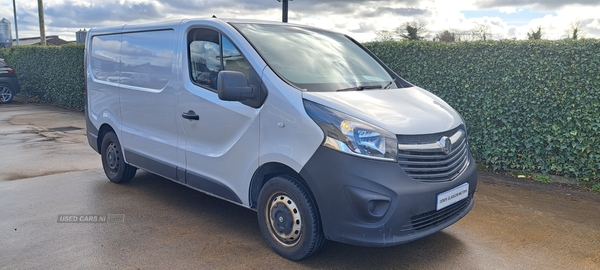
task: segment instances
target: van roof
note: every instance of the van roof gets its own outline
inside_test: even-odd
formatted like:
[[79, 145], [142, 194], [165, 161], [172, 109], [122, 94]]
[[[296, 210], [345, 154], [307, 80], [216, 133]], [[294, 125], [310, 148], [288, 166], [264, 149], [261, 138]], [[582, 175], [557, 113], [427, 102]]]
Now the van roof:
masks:
[[128, 29], [140, 27], [173, 26], [179, 25], [191, 22], [193, 23], [195, 22], [199, 23], [206, 22], [217, 22], [221, 24], [249, 23], [258, 24], [280, 25], [295, 26], [306, 28], [318, 29], [322, 31], [331, 31], [329, 30], [307, 25], [289, 23], [285, 23], [277, 21], [273, 21], [250, 19], [222, 18], [184, 18], [179, 20], [173, 20], [156, 22], [136, 23], [129, 23], [122, 25], [117, 25], [105, 27], [95, 27], [89, 30], [92, 32], [103, 32], [107, 31], [112, 32], [118, 32], [123, 29]]

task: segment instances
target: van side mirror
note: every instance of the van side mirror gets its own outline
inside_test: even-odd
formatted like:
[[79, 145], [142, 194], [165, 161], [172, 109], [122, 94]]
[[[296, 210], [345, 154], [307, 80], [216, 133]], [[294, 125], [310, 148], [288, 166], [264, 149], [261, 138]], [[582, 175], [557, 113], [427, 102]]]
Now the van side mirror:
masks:
[[217, 90], [219, 99], [227, 101], [242, 101], [257, 98], [259, 92], [257, 88], [248, 84], [248, 81], [246, 77], [243, 73], [236, 71], [222, 71], [218, 73], [217, 84]]

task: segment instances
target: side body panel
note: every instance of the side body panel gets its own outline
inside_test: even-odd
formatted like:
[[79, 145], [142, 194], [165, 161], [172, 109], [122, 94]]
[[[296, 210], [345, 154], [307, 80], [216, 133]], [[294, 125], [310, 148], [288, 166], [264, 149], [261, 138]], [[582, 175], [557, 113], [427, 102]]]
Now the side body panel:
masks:
[[[259, 110], [251, 108], [239, 103], [219, 100], [216, 94], [189, 83], [185, 83], [185, 88], [179, 96], [179, 103], [178, 108], [181, 113], [192, 110], [199, 116], [199, 120], [190, 120], [181, 118], [177, 120], [185, 131], [186, 137], [185, 149], [179, 149], [186, 152], [186, 169], [185, 180], [187, 184], [210, 192], [221, 197], [246, 204], [247, 200], [245, 195], [253, 172], [257, 165], [259, 140], [258, 119]], [[229, 192], [225, 192], [222, 187], [216, 186], [223, 186], [228, 190], [232, 190], [235, 196]]]
[[[178, 98], [177, 113], [179, 114], [177, 122], [185, 135], [185, 143], [178, 143], [178, 151], [185, 152], [186, 169], [185, 174], [185, 181], [187, 185], [204, 190], [219, 197], [248, 206], [248, 191], [251, 179], [258, 165], [260, 139], [259, 134], [259, 118], [262, 108], [255, 109], [238, 102], [232, 102], [220, 100], [215, 90], [193, 83], [190, 74], [188, 43], [184, 42], [178, 47], [182, 52], [182, 70], [179, 76], [182, 82], [182, 86], [177, 94]], [[242, 36], [229, 25], [218, 21], [183, 21], [181, 39], [186, 40], [188, 31], [199, 28], [215, 30], [229, 39], [249, 62], [254, 69], [259, 71], [266, 65], [256, 55], [252, 49]], [[184, 119], [181, 115], [191, 111], [199, 116], [199, 120]], [[260, 87], [260, 81], [257, 75], [257, 81], [252, 82], [256, 87]]]
[[99, 145], [97, 141], [99, 129], [104, 125], [109, 125], [120, 139], [121, 136], [121, 117], [118, 84], [107, 80], [109, 76], [120, 73], [119, 63], [120, 59], [121, 39], [120, 34], [122, 27], [115, 27], [113, 28], [106, 28], [98, 30], [94, 29], [90, 30], [86, 42], [86, 93], [87, 101], [86, 105], [88, 142], [94, 149], [100, 152]]
[[0, 61], [0, 84], [4, 84], [9, 86], [12, 90], [13, 91], [13, 95], [19, 93], [20, 91], [20, 87], [17, 75], [12, 68], [9, 67], [4, 61]]
[[165, 26], [158, 29], [133, 27], [126, 26], [123, 30], [122, 39], [119, 84], [119, 91], [122, 120], [122, 141], [127, 162], [139, 167], [150, 168], [155, 173], [172, 179], [176, 179], [177, 158], [176, 153], [177, 148], [176, 107], [177, 100], [173, 72], [176, 64], [174, 51], [178, 43], [177, 35], [178, 27], [174, 26]]
[[271, 163], [279, 163], [287, 166], [291, 168], [296, 172], [300, 172], [303, 167], [313, 155], [324, 139], [323, 131], [317, 125], [306, 113], [303, 103], [301, 91], [290, 86], [278, 78], [276, 74], [269, 68], [265, 68], [263, 72], [263, 82], [269, 90], [269, 95], [261, 113], [261, 122], [260, 165]]

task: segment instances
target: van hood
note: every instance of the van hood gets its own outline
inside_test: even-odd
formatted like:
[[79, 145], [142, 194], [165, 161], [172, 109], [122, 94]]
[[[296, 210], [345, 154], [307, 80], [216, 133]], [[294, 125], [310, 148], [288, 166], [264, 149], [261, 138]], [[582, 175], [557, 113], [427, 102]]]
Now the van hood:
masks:
[[445, 102], [433, 94], [418, 87], [378, 90], [370, 90], [347, 92], [303, 92], [303, 98], [323, 105], [350, 115], [389, 131], [395, 134], [409, 135], [437, 133], [447, 131], [456, 127], [463, 123], [461, 116]]

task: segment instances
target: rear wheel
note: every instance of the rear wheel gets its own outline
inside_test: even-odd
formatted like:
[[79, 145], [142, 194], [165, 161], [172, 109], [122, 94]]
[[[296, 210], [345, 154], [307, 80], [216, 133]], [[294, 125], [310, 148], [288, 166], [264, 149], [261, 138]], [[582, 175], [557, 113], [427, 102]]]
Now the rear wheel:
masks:
[[9, 86], [5, 85], [0, 85], [0, 103], [7, 103], [11, 102], [14, 97], [14, 93], [12, 89]]
[[106, 133], [102, 141], [101, 155], [103, 167], [106, 175], [111, 182], [118, 183], [122, 183], [130, 181], [135, 175], [137, 168], [125, 163], [121, 149], [121, 147], [117, 137], [113, 131]]
[[307, 257], [320, 250], [324, 241], [320, 218], [315, 201], [305, 187], [292, 177], [286, 176], [279, 176], [268, 181], [262, 189], [259, 195], [257, 208], [259, 225], [263, 236], [271, 248], [281, 256], [291, 260], [299, 260]]

